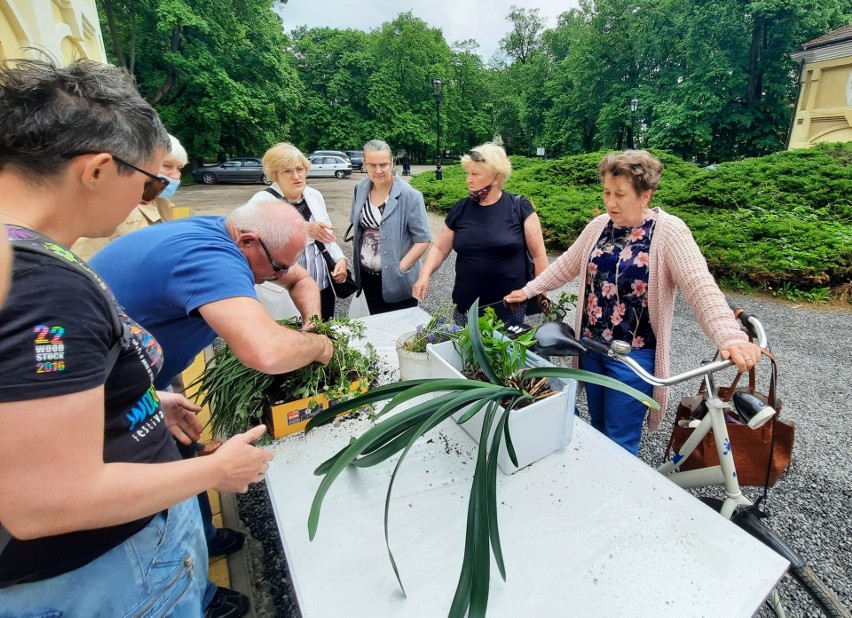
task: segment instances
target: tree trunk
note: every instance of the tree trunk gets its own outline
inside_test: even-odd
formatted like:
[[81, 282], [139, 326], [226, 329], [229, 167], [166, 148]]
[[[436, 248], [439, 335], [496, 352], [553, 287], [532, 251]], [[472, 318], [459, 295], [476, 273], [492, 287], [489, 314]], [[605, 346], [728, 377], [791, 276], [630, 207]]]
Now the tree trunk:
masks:
[[[167, 78], [163, 84], [147, 101], [153, 106], [160, 102], [165, 95], [173, 88], [176, 82], [177, 74], [176, 68], [171, 64], [167, 71]], [[170, 51], [175, 52], [179, 51], [181, 28], [178, 26], [173, 26], [172, 35], [170, 45]]]
[[104, 10], [106, 14], [109, 31], [113, 49], [117, 61], [120, 66], [127, 68], [126, 62], [117, 31], [115, 20], [114, 8], [112, 0], [103, 0]]
[[748, 68], [747, 73], [748, 77], [746, 97], [746, 104], [752, 104], [758, 102], [762, 99], [762, 69], [761, 48], [763, 44], [765, 31], [765, 22], [764, 18], [757, 16], [753, 16], [754, 20], [751, 43], [749, 51]]

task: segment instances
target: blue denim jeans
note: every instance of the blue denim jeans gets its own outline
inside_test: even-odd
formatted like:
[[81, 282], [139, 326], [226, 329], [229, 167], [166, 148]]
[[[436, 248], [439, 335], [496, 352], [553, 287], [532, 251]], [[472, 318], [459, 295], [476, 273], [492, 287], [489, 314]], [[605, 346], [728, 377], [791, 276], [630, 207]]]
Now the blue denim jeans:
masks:
[[70, 572], [38, 582], [17, 585], [0, 591], [0, 618], [69, 617], [146, 617], [199, 618], [203, 613], [203, 596], [207, 580], [208, 557], [196, 499], [191, 498], [155, 516], [147, 526], [121, 544], [88, 564]]
[[[638, 456], [642, 428], [647, 409], [642, 403], [627, 395], [605, 387], [586, 383], [585, 387], [592, 426], [631, 453]], [[628, 367], [619, 361], [591, 351], [580, 358], [580, 367], [585, 370], [614, 378], [646, 394], [650, 397], [654, 388], [642, 380]], [[655, 362], [655, 349], [643, 349], [630, 351], [630, 357], [637, 361], [646, 371], [653, 374]]]

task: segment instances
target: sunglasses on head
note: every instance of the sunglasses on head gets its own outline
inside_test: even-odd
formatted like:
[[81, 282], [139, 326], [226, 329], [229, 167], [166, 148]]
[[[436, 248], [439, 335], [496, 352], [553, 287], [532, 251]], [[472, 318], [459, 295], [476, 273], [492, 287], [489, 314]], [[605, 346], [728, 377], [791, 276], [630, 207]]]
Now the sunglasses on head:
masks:
[[468, 151], [468, 155], [472, 161], [484, 163], [486, 161], [483, 155], [479, 152], [475, 150]]
[[[168, 180], [160, 176], [152, 174], [142, 169], [127, 162], [111, 153], [103, 153], [110, 154], [115, 162], [122, 164], [150, 178], [144, 185], [141, 201], [145, 202], [149, 202], [153, 200], [162, 193], [169, 184]], [[82, 151], [62, 154], [63, 158], [73, 158], [79, 156], [93, 154], [101, 154], [101, 152], [95, 151]]]

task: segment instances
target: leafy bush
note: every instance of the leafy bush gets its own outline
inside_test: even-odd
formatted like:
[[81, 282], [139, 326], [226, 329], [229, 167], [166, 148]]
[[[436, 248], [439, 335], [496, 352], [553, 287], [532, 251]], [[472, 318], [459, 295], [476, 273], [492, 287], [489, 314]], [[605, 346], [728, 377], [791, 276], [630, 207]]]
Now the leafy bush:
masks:
[[[222, 348], [208, 361], [203, 374], [187, 388], [195, 389], [194, 394], [200, 405], [209, 405], [211, 410], [212, 428], [214, 435], [228, 437], [246, 430], [263, 422], [264, 399], [268, 394], [279, 393], [292, 400], [315, 396], [321, 392], [343, 394], [343, 401], [361, 392], [356, 388], [352, 388], [351, 383], [358, 381], [364, 384], [374, 383], [378, 375], [378, 357], [373, 347], [368, 344], [366, 354], [351, 346], [350, 342], [364, 337], [364, 323], [342, 317], [324, 322], [315, 318], [315, 332], [328, 336], [334, 340], [333, 355], [327, 367], [315, 362], [282, 375], [269, 375], [243, 365], [228, 346]], [[296, 328], [301, 326], [297, 320], [280, 320], [281, 325]]]
[[[714, 275], [722, 281], [737, 282], [738, 287], [801, 289], [844, 286], [852, 275], [852, 144], [823, 144], [811, 149], [791, 151], [703, 168], [663, 151], [654, 152], [666, 166], [653, 204], [683, 219], [691, 229]], [[505, 186], [508, 191], [526, 196], [537, 208], [548, 249], [555, 252], [566, 250], [592, 218], [603, 211], [597, 166], [605, 151], [545, 161], [512, 156], [514, 172]], [[425, 174], [415, 178], [412, 183], [423, 192], [428, 207], [443, 213], [466, 194], [463, 169], [459, 167], [445, 173], [443, 182]]]

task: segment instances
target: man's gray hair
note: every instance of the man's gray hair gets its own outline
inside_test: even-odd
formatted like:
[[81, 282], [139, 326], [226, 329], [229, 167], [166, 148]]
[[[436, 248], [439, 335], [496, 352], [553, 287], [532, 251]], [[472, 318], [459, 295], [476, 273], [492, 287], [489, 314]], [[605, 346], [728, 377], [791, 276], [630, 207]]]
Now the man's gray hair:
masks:
[[373, 139], [365, 143], [363, 147], [363, 152], [386, 152], [391, 159], [393, 159], [392, 151], [390, 146], [385, 141], [377, 139]]
[[286, 210], [291, 209], [301, 218], [293, 206], [275, 198], [270, 195], [269, 200], [262, 200], [248, 203], [233, 210], [228, 217], [241, 232], [252, 232], [258, 235], [270, 251], [274, 253], [283, 250], [293, 236], [294, 225], [299, 219], [287, 215]]
[[[169, 153], [171, 142], [155, 110], [141, 97], [130, 73], [115, 66], [84, 60], [59, 68], [48, 61], [15, 59], [0, 62], [0, 171], [13, 166], [42, 180], [61, 172], [73, 153], [109, 153], [135, 165], [150, 161], [159, 147]], [[132, 168], [118, 164], [120, 173], [131, 175]]]

